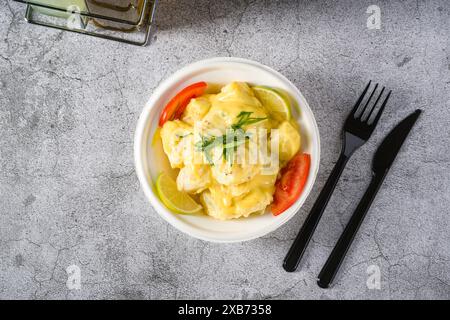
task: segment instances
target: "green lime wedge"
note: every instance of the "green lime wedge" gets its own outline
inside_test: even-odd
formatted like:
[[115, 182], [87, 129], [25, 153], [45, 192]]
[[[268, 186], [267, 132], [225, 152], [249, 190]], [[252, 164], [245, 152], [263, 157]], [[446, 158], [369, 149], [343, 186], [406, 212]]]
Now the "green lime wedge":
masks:
[[281, 122], [287, 120], [291, 120], [290, 100], [283, 94], [276, 90], [272, 88], [264, 86], [256, 86], [252, 88], [256, 96], [269, 112], [271, 117], [276, 120]]
[[201, 213], [202, 209], [203, 209], [201, 205], [194, 201], [187, 193], [179, 191], [177, 188], [176, 182], [168, 175], [165, 173], [161, 173], [158, 178], [156, 182], [156, 186], [157, 192], [161, 200], [169, 210], [179, 214], [194, 215]]

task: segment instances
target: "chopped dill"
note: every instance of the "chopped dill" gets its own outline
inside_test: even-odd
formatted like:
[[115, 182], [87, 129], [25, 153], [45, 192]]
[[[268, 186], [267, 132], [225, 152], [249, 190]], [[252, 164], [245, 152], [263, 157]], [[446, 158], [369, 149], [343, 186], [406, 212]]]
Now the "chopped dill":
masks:
[[201, 140], [195, 143], [196, 150], [204, 153], [206, 159], [210, 165], [215, 165], [210, 153], [213, 148], [217, 146], [221, 146], [223, 150], [222, 154], [225, 158], [227, 162], [231, 163], [234, 158], [234, 155], [238, 147], [246, 142], [251, 137], [251, 133], [245, 133], [242, 127], [248, 125], [256, 123], [267, 119], [267, 117], [263, 118], [254, 118], [250, 117], [252, 112], [241, 111], [237, 117], [238, 121], [227, 130], [227, 134], [220, 136], [201, 136]]

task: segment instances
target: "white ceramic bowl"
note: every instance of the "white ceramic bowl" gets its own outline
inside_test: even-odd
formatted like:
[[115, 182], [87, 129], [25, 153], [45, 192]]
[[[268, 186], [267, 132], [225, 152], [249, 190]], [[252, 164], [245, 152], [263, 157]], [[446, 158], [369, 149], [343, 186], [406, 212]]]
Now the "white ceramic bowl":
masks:
[[[301, 92], [286, 78], [275, 70], [253, 61], [237, 58], [214, 58], [194, 63], [183, 68], [161, 83], [155, 90], [139, 118], [135, 134], [134, 148], [136, 172], [146, 196], [159, 215], [177, 229], [193, 237], [212, 242], [237, 242], [255, 239], [275, 230], [293, 217], [304, 203], [312, 188], [318, 172], [320, 155], [320, 142], [318, 128], [312, 112]], [[311, 164], [310, 173], [304, 191], [298, 200], [288, 210], [276, 217], [269, 213], [263, 215], [228, 221], [220, 221], [207, 216], [191, 216], [174, 214], [165, 207], [158, 198], [153, 183], [160, 172], [157, 166], [157, 161], [152, 144], [153, 135], [158, 126], [159, 115], [166, 104], [174, 95], [188, 85], [200, 81], [204, 81], [212, 83], [226, 84], [233, 81], [241, 81], [256, 85], [265, 85], [284, 90], [297, 102], [300, 108], [300, 113], [293, 111], [293, 115], [300, 124], [302, 137], [302, 151], [309, 153], [311, 157]]]

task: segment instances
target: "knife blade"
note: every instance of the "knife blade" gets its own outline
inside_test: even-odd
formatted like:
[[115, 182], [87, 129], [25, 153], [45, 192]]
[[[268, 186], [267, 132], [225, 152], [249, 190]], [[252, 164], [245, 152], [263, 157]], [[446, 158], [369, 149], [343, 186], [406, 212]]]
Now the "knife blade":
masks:
[[403, 120], [389, 133], [380, 145], [375, 153], [372, 164], [372, 168], [373, 174], [372, 179], [365, 193], [351, 217], [348, 223], [321, 271], [318, 277], [317, 284], [322, 288], [328, 288], [336, 275], [352, 243], [354, 238], [368, 211], [375, 197], [400, 149], [418, 118], [422, 111], [418, 109]]
[[406, 138], [417, 120], [422, 111], [423, 110], [418, 109], [403, 120], [395, 127], [391, 131], [382, 142], [375, 153], [372, 164], [372, 169], [375, 174], [385, 174], [387, 170], [389, 170]]

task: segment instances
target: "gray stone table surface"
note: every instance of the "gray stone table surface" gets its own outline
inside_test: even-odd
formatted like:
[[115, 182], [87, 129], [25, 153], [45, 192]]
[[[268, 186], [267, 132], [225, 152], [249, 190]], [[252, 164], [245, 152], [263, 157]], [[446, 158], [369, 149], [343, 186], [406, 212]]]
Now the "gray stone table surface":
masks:
[[[27, 24], [24, 20], [24, 7], [16, 2], [0, 0], [0, 298], [27, 299], [167, 299], [197, 298], [316, 299], [450, 299], [450, 242], [449, 227], [450, 177], [450, 4], [447, 0], [423, 1], [259, 1], [215, 1], [161, 0], [157, 16], [158, 29], [148, 47], [137, 47]], [[143, 195], [134, 170], [132, 141], [137, 118], [153, 90], [160, 82], [182, 66], [198, 60], [217, 56], [232, 56], [253, 59], [280, 71], [296, 84], [305, 95], [317, 119], [322, 141], [320, 171], [313, 191], [301, 211], [282, 228], [257, 240], [235, 244], [213, 244], [191, 238], [179, 232], [160, 218]], [[359, 92], [369, 78], [380, 82], [394, 90], [391, 102], [371, 140], [354, 155], [340, 181], [298, 272], [286, 274], [281, 266], [282, 260], [339, 154], [341, 125]], [[327, 291], [316, 287], [316, 277], [369, 181], [371, 155], [386, 133], [400, 120], [418, 107], [425, 111], [400, 153], [368, 215], [333, 287]], [[81, 289], [69, 291], [67, 268], [72, 265], [80, 266]], [[367, 24], [369, 4], [381, 8], [381, 29], [368, 29]], [[381, 278], [380, 289], [371, 289], [366, 285], [373, 265], [379, 267]]]

